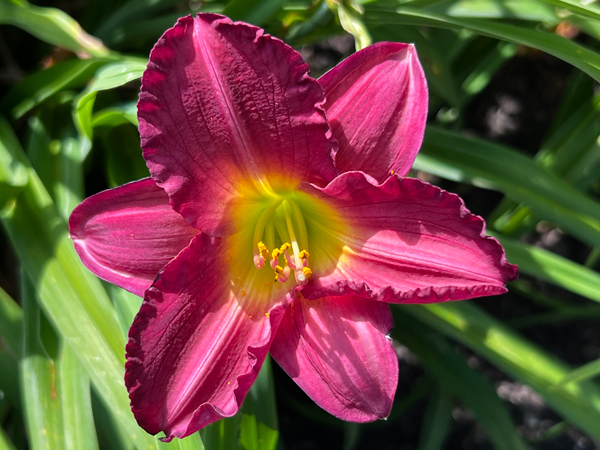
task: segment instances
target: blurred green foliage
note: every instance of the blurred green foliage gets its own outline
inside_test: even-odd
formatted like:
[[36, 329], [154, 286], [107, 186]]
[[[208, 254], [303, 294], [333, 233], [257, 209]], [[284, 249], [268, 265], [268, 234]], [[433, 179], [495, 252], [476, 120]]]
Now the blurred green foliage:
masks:
[[[181, 441], [164, 444], [139, 429], [132, 415], [123, 381], [126, 332], [141, 301], [137, 297], [100, 281], [82, 266], [68, 237], [66, 221], [70, 212], [85, 196], [147, 175], [139, 147], [135, 101], [149, 50], [158, 37], [180, 17], [202, 11], [220, 12], [260, 26], [298, 48], [313, 49], [328, 39], [349, 33], [355, 37], [356, 49], [381, 40], [415, 42], [430, 86], [430, 118], [423, 147], [413, 173], [447, 186], [450, 182], [470, 199], [484, 198], [488, 228], [505, 245], [509, 261], [520, 265], [522, 279], [510, 286], [513, 301], [527, 305], [526, 314], [504, 322], [485, 302], [393, 307], [397, 327], [392, 336], [415, 356], [424, 375], [408, 396], [397, 399], [386, 432], [394, 436], [394, 424], [416, 411], [408, 407], [425, 398], [428, 405], [421, 422], [418, 450], [443, 449], [455, 427], [452, 413], [456, 403], [469, 409], [496, 450], [527, 449], [575, 428], [600, 444], [600, 358], [575, 369], [517, 331], [550, 324], [560, 329], [568, 320], [600, 320], [600, 144], [600, 98], [595, 91], [600, 75], [600, 5], [578, 0], [247, 0], [182, 2], [178, 0], [90, 0], [83, 2], [59, 2], [70, 11], [22, 0], [0, 0], [0, 55], [6, 61], [0, 92], [0, 206], [4, 235], [18, 262], [11, 270], [21, 281], [11, 283], [14, 298], [0, 289], [0, 449], [261, 449], [284, 449], [286, 437], [279, 429], [271, 365], [267, 362], [240, 413]], [[466, 132], [470, 103], [487, 88], [507, 62], [524, 53], [539, 58], [543, 51], [573, 66], [550, 125], [537, 148], [523, 149]], [[536, 439], [523, 435], [508, 403], [499, 398], [493, 380], [465, 359], [467, 351], [515, 381], [531, 387], [562, 421]], [[348, 425], [310, 410], [292, 399], [290, 409], [333, 430], [343, 426], [344, 450], [360, 448], [361, 434], [384, 425]], [[580, 256], [561, 255], [532, 244], [550, 232], [576, 243]], [[29, 48], [17, 48], [21, 39]]]

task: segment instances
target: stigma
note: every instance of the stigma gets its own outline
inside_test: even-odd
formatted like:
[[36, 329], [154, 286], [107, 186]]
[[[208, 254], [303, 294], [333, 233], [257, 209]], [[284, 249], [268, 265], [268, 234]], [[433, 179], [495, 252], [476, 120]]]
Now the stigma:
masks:
[[265, 265], [266, 261], [270, 258], [269, 265], [274, 273], [274, 282], [286, 283], [293, 272], [296, 284], [300, 286], [305, 285], [309, 280], [312, 274], [309, 264], [308, 240], [306, 226], [301, 211], [292, 199], [277, 199], [262, 211], [256, 226], [253, 239], [254, 243], [253, 256], [253, 261], [256, 268], [261, 270]]

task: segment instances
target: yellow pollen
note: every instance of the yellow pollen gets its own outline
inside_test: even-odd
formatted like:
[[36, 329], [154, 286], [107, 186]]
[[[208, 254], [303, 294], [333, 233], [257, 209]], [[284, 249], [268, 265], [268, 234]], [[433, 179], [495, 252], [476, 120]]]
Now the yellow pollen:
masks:
[[245, 296], [246, 295], [246, 291], [244, 290], [242, 290], [241, 293], [242, 296]]
[[[271, 261], [267, 263], [274, 271], [273, 283], [276, 288], [281, 284], [286, 282], [291, 274], [293, 274], [297, 285], [304, 285], [313, 272], [308, 268], [310, 255], [307, 250], [308, 244], [306, 225], [302, 216], [302, 212], [293, 199], [280, 197], [274, 194], [276, 199], [262, 211], [254, 231], [253, 241], [257, 243], [253, 255], [254, 266], [258, 269], [263, 268], [269, 255]], [[270, 286], [271, 282], [265, 281], [265, 286]], [[280, 247], [276, 246], [279, 239]], [[285, 260], [280, 260], [283, 255]]]
[[312, 274], [312, 270], [308, 267], [303, 267], [302, 272], [304, 275], [306, 279], [308, 279], [310, 278]]
[[268, 258], [269, 253], [268, 249], [265, 244], [261, 241], [257, 243], [258, 249], [258, 250], [262, 257], [266, 259], [267, 258]]
[[264, 316], [269, 317], [269, 313], [268, 312], [264, 314], [266, 315]]

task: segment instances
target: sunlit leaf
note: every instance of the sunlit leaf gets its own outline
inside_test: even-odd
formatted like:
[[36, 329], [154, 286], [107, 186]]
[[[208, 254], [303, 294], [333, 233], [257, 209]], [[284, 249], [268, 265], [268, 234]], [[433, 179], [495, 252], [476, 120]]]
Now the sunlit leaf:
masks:
[[519, 266], [520, 271], [593, 300], [600, 302], [600, 274], [590, 269], [551, 252], [534, 246], [522, 244], [512, 239], [500, 236], [495, 236], [500, 240], [506, 251], [508, 259]]
[[[409, 348], [418, 358], [420, 363], [427, 369], [428, 373], [469, 407], [475, 414], [498, 450], [525, 450], [527, 447], [517, 432], [508, 412], [497, 395], [495, 389], [482, 375], [471, 369], [461, 357], [457, 355], [450, 344], [433, 329], [429, 329], [408, 315], [421, 307], [392, 308], [395, 324], [392, 335]], [[443, 436], [431, 437], [426, 443], [432, 446], [437, 442], [443, 441]], [[444, 412], [448, 413], [447, 400]], [[442, 421], [441, 430], [445, 426]]]
[[[140, 59], [130, 59], [110, 64], [100, 69], [89, 86], [75, 101], [73, 107], [73, 118], [76, 125], [81, 134], [90, 141], [93, 135], [92, 128], [92, 115], [94, 103], [96, 96], [99, 91], [111, 89], [121, 86], [131, 81], [141, 78], [142, 74], [146, 67], [147, 61]], [[81, 155], [84, 159], [87, 153]]]
[[45, 42], [83, 55], [98, 56], [109, 56], [109, 51], [100, 40], [86, 33], [76, 21], [60, 9], [40, 7], [30, 4], [25, 0], [2, 0], [0, 4], [0, 24], [10, 24], [21, 28]]
[[251, 388], [242, 406], [242, 418], [240, 426], [240, 444], [242, 449], [247, 450], [275, 450], [278, 442], [278, 423], [272, 374], [271, 369], [271, 358], [267, 356], [255, 382]]
[[600, 54], [572, 41], [558, 35], [522, 26], [510, 25], [503, 22], [483, 19], [462, 18], [439, 14], [424, 10], [407, 7], [399, 7], [395, 9], [371, 7], [366, 6], [365, 21], [369, 27], [383, 24], [412, 25], [418, 25], [457, 29], [464, 28], [471, 30], [479, 34], [527, 46], [541, 50], [564, 60], [588, 74], [600, 82]]
[[0, 450], [17, 450], [2, 427], [0, 427]]
[[588, 381], [577, 384], [557, 385], [571, 370], [568, 366], [518, 334], [471, 303], [467, 302], [450, 302], [431, 305], [399, 307], [403, 313], [414, 317], [433, 329], [443, 333], [462, 343], [494, 364], [508, 375], [530, 386], [541, 395], [552, 409], [595, 439], [600, 439], [600, 430], [597, 425], [600, 421], [600, 387]]
[[0, 102], [0, 109], [13, 118], [17, 119], [51, 96], [63, 90], [76, 88], [84, 85], [87, 80], [91, 78], [96, 70], [109, 61], [105, 58], [91, 58], [84, 60], [72, 60], [61, 62], [47, 69], [33, 73], [11, 89]]
[[[125, 338], [115, 312], [99, 280], [92, 275], [82, 266], [69, 238], [66, 225], [55, 210], [53, 202], [36, 174], [29, 165], [29, 182], [21, 194], [2, 215], [2, 221], [20, 260], [26, 275], [34, 285], [41, 306], [61, 337], [73, 349], [85, 368], [103, 401], [130, 438], [141, 449], [156, 448], [158, 442], [138, 427], [129, 408], [129, 400], [123, 383]], [[0, 134], [0, 142], [7, 144], [6, 134]], [[22, 154], [22, 150], [18, 147], [14, 152]], [[25, 156], [19, 159], [25, 164]]]
[[29, 444], [33, 450], [52, 450], [60, 448], [66, 448], [63, 427], [63, 420], [61, 404], [61, 398], [57, 376], [57, 369], [54, 361], [49, 355], [43, 343], [49, 336], [41, 337], [41, 313], [35, 298], [35, 291], [29, 280], [24, 280], [22, 296], [24, 314], [23, 322], [24, 328], [23, 356], [20, 369], [24, 400], [25, 417], [28, 430]]
[[527, 205], [536, 216], [557, 224], [569, 232], [592, 245], [600, 245], [600, 204], [571, 186], [554, 174], [541, 167], [530, 158], [512, 149], [480, 139], [463, 136], [434, 127], [427, 127], [424, 144], [414, 166], [417, 170], [424, 170], [452, 180], [469, 182], [481, 187], [501, 190], [512, 200]]
[[60, 396], [62, 409], [64, 432], [64, 450], [97, 450], [99, 446], [97, 439], [91, 402], [90, 379], [87, 373], [74, 352], [68, 345], [63, 345], [57, 369], [57, 375], [60, 385]]
[[0, 210], [8, 200], [15, 197], [24, 187], [28, 180], [27, 172], [25, 167], [19, 160], [14, 150], [19, 145], [18, 141], [10, 129], [10, 126], [0, 118], [0, 136], [4, 137], [0, 142]]
[[558, 384], [561, 385], [565, 385], [571, 383], [576, 383], [600, 376], [600, 359], [597, 359], [585, 365], [581, 366], [567, 374]]

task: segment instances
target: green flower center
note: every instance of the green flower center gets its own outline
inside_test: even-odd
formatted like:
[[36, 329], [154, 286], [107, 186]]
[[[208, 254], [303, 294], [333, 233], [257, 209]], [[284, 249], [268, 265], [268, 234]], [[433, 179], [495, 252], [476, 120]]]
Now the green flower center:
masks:
[[308, 261], [310, 256], [308, 252], [308, 236], [306, 224], [301, 210], [293, 199], [276, 197], [262, 212], [256, 224], [253, 236], [253, 261], [256, 269], [262, 269], [267, 261], [274, 272], [274, 281], [284, 283], [288, 280], [289, 276], [293, 273], [297, 285], [305, 285], [312, 274]]

